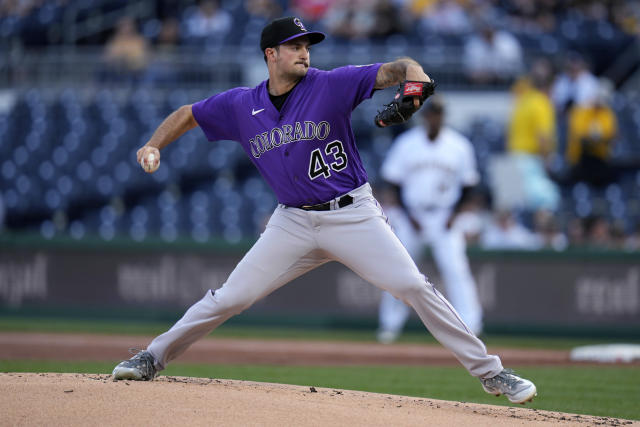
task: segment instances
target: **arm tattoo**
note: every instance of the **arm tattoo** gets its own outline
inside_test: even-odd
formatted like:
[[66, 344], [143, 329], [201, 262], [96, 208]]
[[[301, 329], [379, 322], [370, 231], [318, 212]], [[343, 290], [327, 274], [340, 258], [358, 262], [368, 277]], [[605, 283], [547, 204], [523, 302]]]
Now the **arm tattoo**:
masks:
[[386, 63], [381, 66], [378, 71], [374, 88], [377, 89], [383, 89], [403, 82], [406, 78], [406, 72], [409, 65], [412, 64], [419, 65], [417, 62], [410, 58], [401, 58], [393, 62]]

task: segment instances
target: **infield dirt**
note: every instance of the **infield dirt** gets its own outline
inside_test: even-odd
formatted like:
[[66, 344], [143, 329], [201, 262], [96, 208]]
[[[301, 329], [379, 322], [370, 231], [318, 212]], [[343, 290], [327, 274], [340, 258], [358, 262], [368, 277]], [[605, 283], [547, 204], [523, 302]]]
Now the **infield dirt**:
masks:
[[567, 414], [531, 409], [475, 404], [362, 392], [254, 382], [162, 376], [151, 382], [112, 381], [108, 375], [43, 373], [0, 373], [0, 425], [15, 426], [78, 426], [83, 425], [118, 426], [125, 425], [190, 426], [211, 425], [234, 426], [421, 426], [523, 426], [566, 425], [585, 426], [600, 425], [615, 426], [640, 424], [618, 419]]

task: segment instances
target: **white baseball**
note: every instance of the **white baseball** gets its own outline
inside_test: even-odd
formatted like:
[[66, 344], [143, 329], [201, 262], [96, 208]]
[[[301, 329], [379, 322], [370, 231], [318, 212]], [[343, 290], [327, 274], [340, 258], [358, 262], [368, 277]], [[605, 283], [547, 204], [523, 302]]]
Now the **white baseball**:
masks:
[[151, 153], [146, 156], [145, 162], [143, 163], [143, 167], [146, 172], [150, 173], [154, 172], [158, 169], [159, 165], [159, 161], [157, 162], [156, 163], [155, 153]]

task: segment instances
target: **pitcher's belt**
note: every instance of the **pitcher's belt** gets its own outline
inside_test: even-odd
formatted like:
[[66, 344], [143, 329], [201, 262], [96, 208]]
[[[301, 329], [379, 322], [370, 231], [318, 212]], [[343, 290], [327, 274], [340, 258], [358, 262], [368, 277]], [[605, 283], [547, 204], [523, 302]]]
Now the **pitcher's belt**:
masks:
[[343, 196], [336, 200], [332, 207], [332, 201], [322, 203], [313, 205], [304, 205], [298, 208], [308, 211], [325, 211], [329, 210], [342, 208], [348, 206], [352, 204], [354, 200], [351, 195], [348, 194]]

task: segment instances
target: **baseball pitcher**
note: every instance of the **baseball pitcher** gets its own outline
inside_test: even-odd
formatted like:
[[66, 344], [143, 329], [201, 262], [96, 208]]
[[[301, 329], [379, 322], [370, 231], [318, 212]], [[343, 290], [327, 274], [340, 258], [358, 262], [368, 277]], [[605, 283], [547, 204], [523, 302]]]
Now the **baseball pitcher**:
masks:
[[182, 106], [163, 121], [147, 143], [138, 152], [138, 161], [145, 170], [152, 173], [160, 164], [160, 150], [192, 128], [199, 126], [209, 140], [233, 140], [239, 143], [275, 193], [279, 203], [261, 236], [232, 272], [221, 288], [209, 291], [168, 331], [155, 338], [147, 348], [113, 368], [113, 379], [150, 380], [192, 344], [228, 319], [302, 274], [332, 260], [343, 263], [369, 282], [401, 299], [415, 309], [431, 333], [452, 352], [471, 374], [479, 378], [488, 394], [504, 394], [513, 402], [524, 402], [533, 398], [536, 392], [534, 384], [504, 369], [498, 356], [487, 354], [485, 346], [466, 326], [452, 307], [423, 276], [391, 229], [367, 182], [367, 175], [359, 155], [350, 122], [351, 111], [376, 90], [400, 84], [397, 95], [374, 120], [379, 127], [406, 121], [433, 92], [434, 84], [417, 62], [405, 58], [390, 63], [340, 67], [328, 72], [310, 67], [310, 47], [326, 38], [322, 33], [309, 31], [299, 18], [287, 17], [272, 21], [262, 30], [260, 47], [267, 65], [269, 79], [252, 88], [231, 89], [191, 105]]

